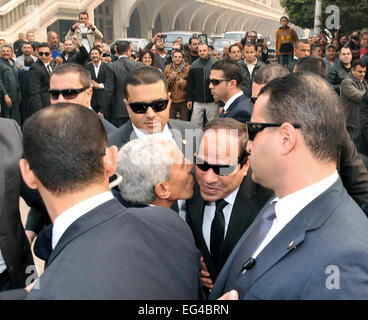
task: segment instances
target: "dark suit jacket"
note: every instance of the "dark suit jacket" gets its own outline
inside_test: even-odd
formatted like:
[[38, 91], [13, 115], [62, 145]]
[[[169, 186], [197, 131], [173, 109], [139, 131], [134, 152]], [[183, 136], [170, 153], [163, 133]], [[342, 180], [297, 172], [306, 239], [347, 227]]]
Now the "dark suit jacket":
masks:
[[219, 118], [232, 118], [241, 122], [244, 123], [247, 121], [250, 121], [251, 116], [253, 111], [253, 107], [249, 100], [249, 98], [243, 94], [234, 101], [227, 110], [227, 111], [222, 113]]
[[[253, 182], [251, 178], [251, 171], [244, 178], [239, 190], [233, 207], [226, 235], [223, 245], [222, 260], [223, 265], [232, 250], [246, 229], [250, 226], [260, 210], [273, 193], [269, 190]], [[194, 195], [192, 199], [187, 200], [186, 213], [187, 211], [186, 220], [192, 230], [196, 243], [197, 247], [201, 252], [209, 272], [213, 281], [215, 281], [219, 272], [216, 268], [206, 244], [203, 236], [202, 229], [205, 205], [205, 202], [200, 194], [198, 184], [196, 184], [194, 190]]]
[[[202, 135], [199, 131], [196, 125], [192, 124], [191, 122], [178, 120], [169, 119], [168, 126], [178, 146], [184, 154], [185, 157], [190, 160], [193, 160], [193, 156], [196, 151], [199, 147]], [[108, 146], [116, 145], [119, 149], [126, 143], [132, 140], [137, 138], [133, 128], [131, 120], [130, 120], [122, 126], [117, 129], [114, 133], [108, 136]]]
[[39, 281], [40, 288], [32, 290], [27, 299], [143, 299], [148, 300], [155, 299], [186, 299], [190, 300], [200, 298], [200, 255], [195, 246], [193, 237], [189, 228], [172, 210], [161, 207], [126, 208], [120, 204], [118, 200], [113, 199], [97, 207], [76, 220], [64, 233], [51, 254], [46, 268]]
[[290, 61], [288, 65], [288, 69], [292, 74], [294, 71], [294, 69], [298, 61], [297, 59], [293, 58], [294, 59]]
[[34, 265], [33, 259], [28, 241], [26, 237], [20, 217], [19, 206], [19, 201], [21, 177], [19, 169], [18, 162], [22, 155], [23, 149], [22, 145], [21, 132], [15, 121], [0, 118], [0, 249], [8, 270], [12, 283], [12, 288], [21, 288], [25, 286], [26, 279], [30, 274], [26, 273], [27, 266]]
[[[309, 204], [293, 218], [257, 257], [255, 266], [239, 277], [235, 284], [240, 299], [285, 299], [289, 300], [300, 299], [368, 299], [368, 247], [367, 243], [368, 221], [365, 215], [347, 193], [339, 179], [336, 183]], [[225, 285], [231, 265], [240, 245], [245, 241], [261, 215], [261, 212], [252, 226], [246, 231], [229, 257], [212, 291], [210, 298], [216, 299], [224, 293]], [[331, 289], [330, 284], [335, 284], [335, 289]], [[335, 280], [331, 280], [330, 276], [335, 276]], [[336, 285], [340, 286], [336, 290]]]
[[29, 75], [29, 88], [31, 96], [31, 100], [30, 104], [33, 112], [34, 113], [40, 110], [45, 107], [50, 105], [50, 99], [48, 90], [49, 88], [50, 76], [46, 68], [43, 63], [39, 60], [38, 60], [32, 64], [30, 68]]
[[[106, 84], [107, 78], [107, 75], [109, 66], [106, 62], [101, 62], [101, 65], [99, 70], [98, 77], [97, 78], [95, 72], [94, 68], [94, 64], [92, 63], [87, 64], [85, 68], [91, 73], [91, 78], [98, 83], [103, 83], [105, 88]], [[104, 100], [104, 89], [93, 89], [93, 93], [91, 103], [92, 108], [97, 112], [101, 111], [102, 106], [106, 105], [106, 103]]]
[[102, 112], [108, 120], [119, 118], [128, 118], [128, 113], [126, 107], [123, 101], [124, 97], [123, 90], [125, 82], [130, 71], [144, 66], [142, 63], [130, 60], [128, 58], [124, 57], [119, 59], [111, 64], [110, 68], [107, 68], [106, 81], [106, 85], [104, 91], [104, 99], [103, 97], [104, 104], [100, 108], [100, 112]]

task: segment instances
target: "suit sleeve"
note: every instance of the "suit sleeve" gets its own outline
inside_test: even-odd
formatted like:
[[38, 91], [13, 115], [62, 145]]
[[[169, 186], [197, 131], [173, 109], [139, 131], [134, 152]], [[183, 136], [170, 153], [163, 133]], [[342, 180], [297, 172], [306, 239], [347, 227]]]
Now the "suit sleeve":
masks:
[[109, 65], [107, 65], [105, 71], [106, 69], [106, 83], [104, 86], [104, 91], [103, 96], [105, 103], [101, 106], [100, 107], [100, 112], [103, 113], [105, 118], [109, 116], [109, 107], [112, 103], [112, 100], [115, 89], [115, 73], [113, 67]]
[[368, 173], [366, 168], [364, 164], [357, 151], [357, 149], [354, 143], [345, 129], [345, 136], [346, 134], [345, 142], [342, 147], [339, 166], [339, 172], [344, 186], [351, 197], [357, 202], [360, 207], [364, 204], [368, 204]]
[[79, 47], [79, 51], [76, 55], [75, 58], [75, 62], [83, 66], [86, 61], [88, 60], [89, 56], [87, 49], [82, 45], [83, 46]]
[[29, 72], [29, 89], [31, 96], [31, 107], [33, 112], [36, 112], [42, 109], [41, 89], [41, 74], [39, 69], [37, 68], [32, 68], [32, 66]]

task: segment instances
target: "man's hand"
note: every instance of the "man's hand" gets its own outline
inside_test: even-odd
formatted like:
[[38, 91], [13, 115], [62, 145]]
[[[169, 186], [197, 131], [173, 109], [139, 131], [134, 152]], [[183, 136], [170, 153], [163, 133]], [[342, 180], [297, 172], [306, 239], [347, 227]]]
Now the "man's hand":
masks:
[[88, 22], [86, 25], [87, 28], [90, 29], [95, 29], [95, 27], [92, 23]]
[[187, 108], [188, 110], [192, 110], [193, 105], [192, 101], [188, 101], [187, 104]]
[[211, 278], [205, 263], [203, 257], [201, 257], [202, 270], [201, 271], [201, 279], [203, 286], [209, 289], [212, 289], [213, 287], [213, 282]]
[[63, 59], [59, 56], [54, 59], [57, 65], [59, 65], [63, 64]]
[[6, 106], [10, 109], [12, 106], [12, 102], [9, 96], [8, 95], [4, 95], [4, 99]]
[[217, 300], [239, 300], [238, 293], [236, 290], [231, 290], [231, 291], [226, 293]]
[[78, 36], [77, 35], [73, 35], [72, 37], [72, 41], [75, 46], [80, 47], [82, 46], [82, 44]]
[[99, 112], [98, 111], [98, 115], [102, 117], [103, 119], [104, 117], [103, 113]]
[[152, 42], [155, 43], [156, 43], [156, 41], [160, 39], [162, 35], [162, 33], [160, 32], [158, 33], [152, 38]]
[[76, 29], [80, 29], [80, 23], [78, 22], [76, 23], [72, 26], [73, 31], [74, 30], [75, 32]]
[[21, 70], [23, 67], [23, 65], [19, 64], [17, 66], [18, 70]]
[[93, 89], [100, 89], [99, 85], [96, 81], [92, 80], [92, 83]]

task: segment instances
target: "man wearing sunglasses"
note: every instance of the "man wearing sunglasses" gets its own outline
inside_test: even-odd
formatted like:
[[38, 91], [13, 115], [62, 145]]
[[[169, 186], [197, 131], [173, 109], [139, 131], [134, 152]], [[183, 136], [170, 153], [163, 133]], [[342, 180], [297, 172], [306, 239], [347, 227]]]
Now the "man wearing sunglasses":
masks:
[[220, 118], [232, 118], [244, 123], [250, 120], [253, 109], [252, 105], [249, 101], [248, 97], [244, 95], [241, 86], [243, 82], [243, 76], [241, 68], [236, 62], [228, 60], [222, 60], [215, 63], [211, 68], [210, 81], [209, 87], [214, 98], [215, 102], [221, 101], [225, 103], [222, 113], [220, 114]]
[[247, 123], [249, 139], [247, 149], [251, 155], [252, 177], [255, 182], [274, 191], [275, 197], [264, 206], [253, 223], [243, 235], [229, 257], [209, 297], [215, 299], [233, 290], [238, 291], [239, 299], [365, 299], [368, 295], [367, 279], [368, 275], [368, 248], [366, 244], [366, 236], [368, 232], [368, 219], [346, 191], [337, 170], [341, 149], [346, 140], [345, 117], [338, 97], [331, 86], [318, 75], [295, 73], [274, 80], [264, 87], [254, 106], [251, 122]]
[[126, 143], [133, 139], [139, 138], [148, 134], [161, 133], [167, 138], [174, 141], [183, 152], [186, 158], [192, 160], [197, 141], [195, 133], [196, 126], [187, 121], [169, 119], [171, 100], [169, 97], [168, 85], [165, 75], [159, 70], [153, 67], [142, 67], [131, 72], [125, 84], [124, 89], [125, 102], [130, 119], [128, 122], [119, 128], [113, 133], [108, 136], [109, 145], [115, 145], [119, 148]]
[[207, 288], [211, 289], [227, 258], [241, 236], [251, 223], [272, 193], [259, 185], [253, 183], [249, 169], [248, 153], [245, 149], [247, 137], [245, 124], [230, 118], [212, 120], [204, 128], [204, 132], [199, 149], [194, 158], [195, 170], [197, 183], [194, 189], [194, 197], [187, 201], [187, 214], [186, 219], [193, 232], [197, 247], [201, 252], [204, 260], [202, 274], [202, 281]]
[[31, 96], [31, 100], [30, 105], [33, 113], [38, 111], [45, 107], [50, 105], [50, 101], [48, 89], [49, 89], [50, 76], [52, 71], [52, 67], [50, 63], [52, 59], [51, 52], [51, 48], [48, 43], [41, 43], [38, 47], [37, 52], [39, 59], [35, 62], [34, 62], [30, 68], [29, 75], [29, 88]]

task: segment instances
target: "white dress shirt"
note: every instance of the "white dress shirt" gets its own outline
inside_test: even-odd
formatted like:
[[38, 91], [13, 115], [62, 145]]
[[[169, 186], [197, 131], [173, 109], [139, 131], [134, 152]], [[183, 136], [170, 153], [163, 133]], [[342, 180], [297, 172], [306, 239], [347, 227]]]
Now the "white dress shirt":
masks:
[[232, 103], [239, 97], [243, 95], [243, 91], [241, 91], [231, 97], [226, 103], [224, 107], [224, 111], [227, 111]]
[[276, 198], [270, 202], [277, 201], [275, 208], [276, 217], [274, 220], [270, 230], [265, 238], [259, 247], [256, 251], [252, 256], [255, 259], [262, 251], [272, 240], [299, 212], [320, 195], [324, 192], [335, 183], [338, 179], [338, 174], [336, 170], [332, 175], [310, 186], [288, 195], [281, 199]]
[[[202, 229], [203, 237], [205, 241], [209, 251], [210, 251], [210, 244], [211, 228], [212, 222], [214, 218], [216, 209], [216, 202], [211, 202], [205, 205], [204, 211]], [[225, 221], [224, 239], [225, 239], [231, 215], [236, 197], [239, 190], [239, 187], [223, 199], [228, 203], [223, 209]]]
[[245, 63], [249, 71], [249, 72], [251, 76], [256, 65], [258, 60], [257, 61], [257, 57], [255, 61], [253, 64], [248, 64], [245, 60]]
[[[98, 65], [96, 66], [93, 62], [93, 65], [95, 73], [96, 78], [97, 80], [98, 76], [102, 62], [100, 61]], [[102, 83], [98, 83], [99, 87], [102, 89], [104, 89], [104, 84]]]
[[65, 231], [69, 228], [69, 226], [79, 218], [85, 214], [92, 210], [98, 206], [114, 198], [113, 194], [109, 191], [94, 196], [79, 203], [70, 208], [65, 211], [55, 219], [53, 226], [52, 233], [52, 249], [54, 249]]

